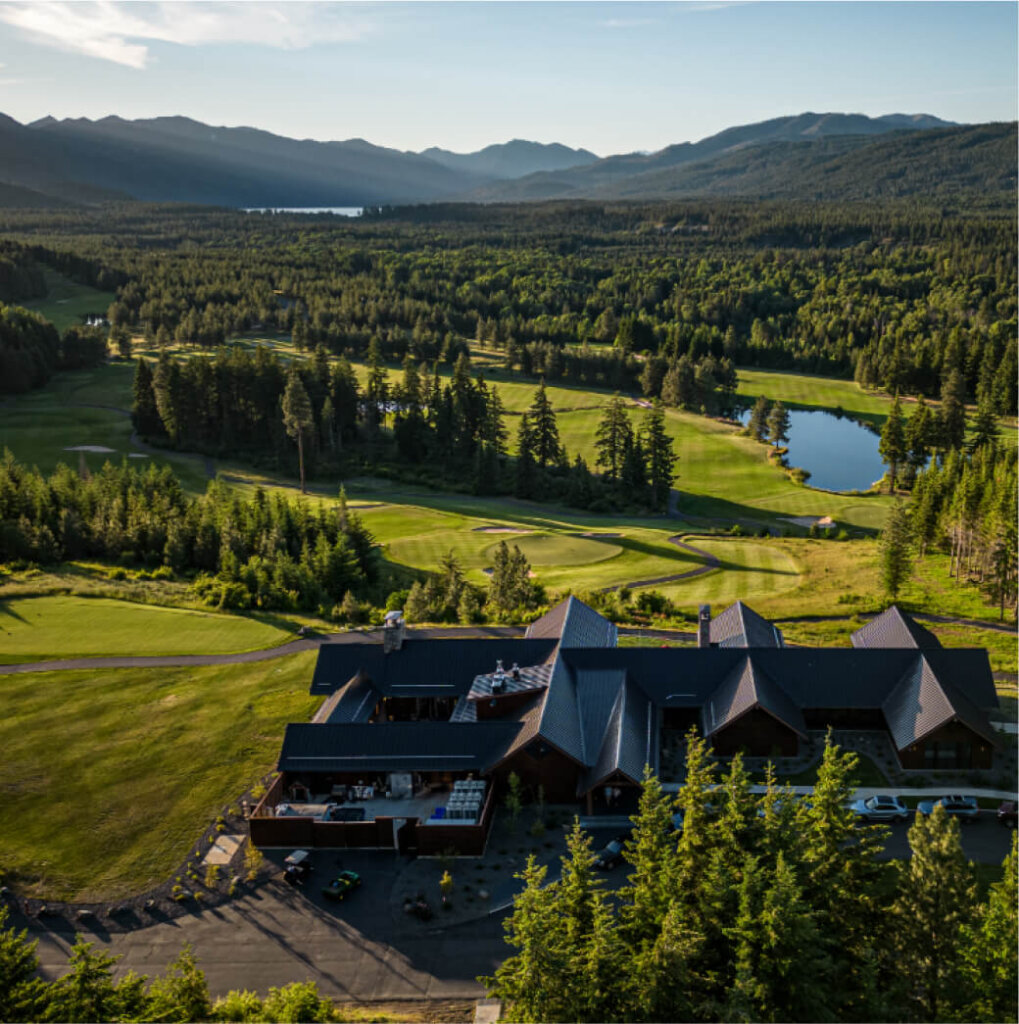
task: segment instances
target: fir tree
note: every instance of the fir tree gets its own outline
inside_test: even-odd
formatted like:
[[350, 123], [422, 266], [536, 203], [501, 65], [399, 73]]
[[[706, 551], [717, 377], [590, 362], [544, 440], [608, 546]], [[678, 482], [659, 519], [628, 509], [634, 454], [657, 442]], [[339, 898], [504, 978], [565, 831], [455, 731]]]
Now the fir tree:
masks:
[[901, 502], [897, 502], [889, 512], [887, 521], [881, 536], [880, 564], [882, 585], [888, 595], [894, 601], [903, 585], [909, 577], [912, 565], [911, 548], [911, 531], [906, 508]]
[[597, 451], [596, 465], [601, 468], [609, 481], [616, 482], [620, 479], [628, 445], [632, 443], [633, 433], [623, 397], [617, 392], [608, 403], [596, 431], [595, 447]]
[[771, 403], [765, 396], [759, 396], [752, 408], [746, 429], [752, 438], [766, 443], [768, 434], [768, 420], [771, 408]]
[[893, 911], [899, 947], [897, 961], [920, 1020], [934, 1021], [955, 1017], [957, 1004], [965, 997], [963, 954], [966, 934], [973, 926], [975, 918], [975, 888], [971, 868], [962, 851], [958, 819], [950, 818], [938, 804], [929, 817], [918, 813], [908, 835], [912, 856], [905, 865]]
[[651, 491], [652, 509], [666, 512], [675, 476], [675, 466], [677, 459], [673, 445], [673, 441], [666, 431], [664, 412], [660, 402], [656, 400], [645, 418], [644, 427], [644, 449], [647, 462], [647, 476]]
[[305, 478], [304, 437], [314, 426], [314, 419], [309, 397], [296, 367], [292, 367], [288, 375], [286, 388], [281, 400], [281, 406], [284, 426], [288, 435], [297, 441], [299, 458], [300, 485], [301, 493], [306, 493]]
[[136, 431], [145, 439], [163, 433], [163, 424], [160, 418], [153, 386], [153, 375], [145, 358], [138, 358], [133, 385], [132, 421]]
[[890, 473], [889, 492], [895, 494], [896, 469], [905, 459], [908, 453], [905, 432], [905, 425], [898, 395], [896, 395], [891, 409], [882, 429], [879, 445], [879, 453], [882, 459], [889, 467]]
[[965, 398], [965, 384], [961, 371], [953, 368], [946, 377], [941, 392], [941, 406], [938, 418], [938, 431], [940, 447], [947, 449], [962, 448], [965, 435], [966, 425]]
[[771, 444], [775, 447], [780, 447], [789, 439], [790, 419], [789, 414], [782, 402], [778, 400], [770, 409], [767, 422], [768, 434]]
[[557, 461], [560, 455], [561, 447], [555, 414], [546, 394], [544, 380], [542, 380], [536, 392], [529, 412], [531, 432], [531, 450], [533, 459], [539, 468], [544, 469]]

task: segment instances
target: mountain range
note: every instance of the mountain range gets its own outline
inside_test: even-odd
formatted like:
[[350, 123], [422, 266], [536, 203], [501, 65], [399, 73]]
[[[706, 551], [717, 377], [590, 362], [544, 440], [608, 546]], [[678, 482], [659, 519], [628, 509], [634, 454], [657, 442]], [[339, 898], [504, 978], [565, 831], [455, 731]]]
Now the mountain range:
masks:
[[559, 199], [639, 199], [707, 196], [788, 197], [843, 199], [969, 192], [1010, 193], [1016, 188], [1016, 124], [956, 125], [929, 115], [894, 114], [873, 118], [858, 114], [806, 113], [723, 130], [696, 143], [684, 142], [653, 152], [599, 157], [587, 150], [517, 139], [463, 155], [435, 147], [416, 153], [378, 146], [361, 139], [330, 142], [292, 139], [249, 127], [214, 127], [182, 116], [129, 120], [113, 116], [96, 120], [43, 118], [26, 126], [0, 113], [0, 206], [91, 204], [112, 200], [174, 201], [240, 207], [316, 207], [414, 203], [441, 200], [504, 201]]

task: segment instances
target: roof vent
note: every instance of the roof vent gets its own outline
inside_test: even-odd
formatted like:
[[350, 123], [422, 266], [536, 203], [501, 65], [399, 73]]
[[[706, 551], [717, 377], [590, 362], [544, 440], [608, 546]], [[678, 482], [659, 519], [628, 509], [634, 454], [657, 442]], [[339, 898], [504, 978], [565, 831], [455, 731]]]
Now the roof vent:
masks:
[[496, 669], [493, 675], [491, 690], [492, 694], [502, 693], [505, 691], [506, 683], [506, 676], [501, 658], [496, 664]]

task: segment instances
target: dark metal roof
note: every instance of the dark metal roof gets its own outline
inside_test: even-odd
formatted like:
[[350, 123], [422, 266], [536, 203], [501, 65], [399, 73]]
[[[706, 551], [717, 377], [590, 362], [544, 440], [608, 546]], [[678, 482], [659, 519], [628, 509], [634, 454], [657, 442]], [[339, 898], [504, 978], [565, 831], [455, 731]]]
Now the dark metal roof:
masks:
[[575, 678], [560, 651], [556, 657], [543, 703], [539, 724], [539, 734], [565, 754], [581, 764], [585, 763], [583, 737], [578, 709], [578, 701]]
[[993, 728], [986, 715], [955, 687], [941, 678], [926, 656], [919, 655], [883, 704], [882, 709], [897, 749], [902, 750], [956, 719], [996, 747], [997, 741]]
[[618, 773], [635, 782], [641, 782], [645, 764], [656, 770], [656, 736], [654, 708], [647, 696], [634, 685], [625, 681], [618, 691], [605, 730], [596, 761], [578, 780], [577, 793], [581, 795]]
[[382, 695], [366, 676], [356, 676], [330, 696], [319, 709], [312, 721], [328, 723], [367, 722], [378, 701], [382, 699]]
[[750, 711], [759, 708], [767, 712], [801, 736], [806, 737], [806, 725], [801, 711], [779, 685], [757, 665], [754, 658], [746, 656], [741, 663], [732, 669], [708, 700], [703, 709], [704, 734], [708, 737], [731, 725]]
[[602, 748], [607, 726], [623, 690], [626, 674], [624, 668], [612, 668], [604, 670], [588, 670], [574, 673], [582, 738], [582, 762], [588, 765], [594, 764]]
[[783, 646], [783, 638], [780, 630], [741, 601], [738, 601], [710, 621], [710, 643], [723, 647], [760, 648], [774, 648]]
[[476, 676], [493, 671], [499, 658], [508, 666], [515, 662], [532, 666], [545, 661], [555, 649], [555, 639], [485, 638], [457, 639], [424, 639], [408, 638], [399, 650], [385, 652], [382, 643], [325, 643], [320, 646], [310, 693], [330, 694], [360, 673], [368, 677], [379, 692], [386, 696], [429, 696], [466, 694]]
[[[785, 648], [754, 649], [753, 663], [778, 684], [799, 708], [879, 708], [915, 661], [916, 649]], [[629, 680], [637, 684], [659, 707], [701, 707], [730, 671], [747, 657], [745, 649], [721, 648], [623, 648], [611, 650], [570, 650], [559, 655], [575, 671], [625, 669]], [[986, 651], [979, 649], [940, 649], [924, 652], [941, 679], [955, 682], [978, 708], [996, 708], [997, 698]]]
[[854, 648], [894, 648], [941, 649], [941, 643], [934, 634], [914, 621], [911, 617], [896, 606], [894, 604], [851, 635]]
[[529, 626], [526, 634], [526, 638], [559, 638], [561, 646], [565, 648], [576, 647], [615, 647], [617, 639], [617, 630], [615, 625], [582, 601], [571, 595]]
[[470, 723], [430, 722], [408, 722], [329, 724], [300, 723], [287, 725], [278, 765], [281, 771], [297, 772], [422, 770], [483, 771], [499, 760], [522, 728], [522, 722], [494, 720]]

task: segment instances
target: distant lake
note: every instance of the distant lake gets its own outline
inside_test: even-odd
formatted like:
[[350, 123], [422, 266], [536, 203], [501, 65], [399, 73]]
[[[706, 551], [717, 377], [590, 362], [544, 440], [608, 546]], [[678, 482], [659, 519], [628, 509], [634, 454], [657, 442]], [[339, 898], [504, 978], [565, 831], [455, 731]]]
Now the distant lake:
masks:
[[361, 215], [364, 207], [321, 207], [299, 208], [277, 208], [244, 208], [242, 212], [273, 213], [316, 214], [329, 214], [347, 217], [357, 217]]
[[[790, 436], [787, 446], [789, 450], [786, 458], [789, 466], [802, 468], [810, 473], [809, 486], [832, 491], [865, 490], [884, 475], [885, 467], [878, 452], [879, 437], [855, 420], [818, 410], [790, 410]], [[746, 425], [751, 414], [749, 408], [740, 414], [740, 422]]]

